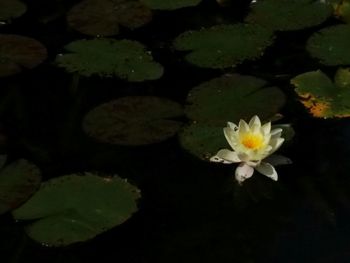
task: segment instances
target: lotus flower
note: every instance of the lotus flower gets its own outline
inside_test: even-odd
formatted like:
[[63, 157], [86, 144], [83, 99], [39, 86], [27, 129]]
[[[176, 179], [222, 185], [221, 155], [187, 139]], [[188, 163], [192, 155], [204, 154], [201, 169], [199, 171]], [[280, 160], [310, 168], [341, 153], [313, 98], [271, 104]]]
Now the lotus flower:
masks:
[[262, 174], [276, 181], [278, 180], [278, 175], [273, 165], [287, 164], [291, 163], [290, 159], [279, 155], [272, 155], [282, 144], [285, 139], [281, 137], [282, 129], [279, 128], [271, 130], [271, 121], [261, 126], [261, 122], [258, 116], [253, 116], [248, 125], [244, 120], [240, 120], [238, 127], [235, 123], [228, 122], [228, 126], [223, 129], [226, 139], [233, 150], [222, 149], [214, 156], [210, 158], [210, 161], [215, 162], [219, 162], [227, 164], [236, 163], [240, 163], [236, 169], [235, 174], [236, 179], [240, 184], [245, 180], [249, 178], [253, 175], [255, 169]]

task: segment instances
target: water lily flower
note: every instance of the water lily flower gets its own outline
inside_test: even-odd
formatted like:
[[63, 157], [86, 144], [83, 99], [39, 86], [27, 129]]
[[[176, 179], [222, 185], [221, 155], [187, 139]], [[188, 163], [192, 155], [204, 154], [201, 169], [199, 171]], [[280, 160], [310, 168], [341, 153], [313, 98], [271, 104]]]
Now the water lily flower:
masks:
[[238, 125], [228, 121], [228, 126], [223, 129], [226, 139], [233, 150], [223, 149], [219, 150], [217, 154], [209, 159], [213, 162], [219, 162], [227, 164], [236, 163], [240, 163], [236, 169], [235, 174], [236, 179], [240, 184], [245, 180], [251, 177], [255, 170], [268, 177], [276, 181], [278, 178], [274, 165], [288, 164], [292, 161], [285, 157], [278, 155], [272, 155], [282, 144], [285, 139], [281, 137], [282, 129], [279, 128], [271, 130], [271, 121], [261, 126], [261, 122], [258, 116], [254, 116], [248, 123], [241, 119]]

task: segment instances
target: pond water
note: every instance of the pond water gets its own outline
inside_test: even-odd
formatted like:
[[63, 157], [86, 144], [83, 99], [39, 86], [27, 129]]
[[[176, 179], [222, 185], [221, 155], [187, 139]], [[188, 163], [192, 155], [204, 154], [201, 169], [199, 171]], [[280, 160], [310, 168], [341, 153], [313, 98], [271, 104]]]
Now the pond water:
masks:
[[[91, 239], [59, 247], [52, 247], [33, 240], [27, 226], [37, 217], [30, 217], [29, 221], [15, 220], [11, 210], [0, 215], [0, 261], [5, 263], [34, 262], [68, 263], [91, 262], [202, 262], [281, 262], [285, 263], [304, 262], [350, 262], [350, 179], [348, 174], [350, 151], [350, 121], [346, 118], [315, 118], [303, 105], [289, 80], [300, 74], [320, 69], [332, 79], [338, 67], [322, 64], [305, 50], [305, 42], [315, 31], [341, 23], [333, 16], [321, 23], [298, 30], [275, 32], [274, 43], [265, 49], [262, 56], [254, 60], [247, 59], [233, 67], [214, 68], [197, 66], [185, 60], [186, 52], [175, 50], [173, 40], [186, 30], [198, 30], [216, 25], [242, 23], [249, 12], [249, 1], [226, 1], [227, 6], [220, 6], [215, 0], [204, 0], [196, 6], [172, 10], [155, 10], [151, 22], [134, 30], [121, 26], [119, 34], [108, 37], [117, 40], [126, 39], [138, 41], [151, 50], [153, 59], [163, 66], [164, 72], [161, 78], [135, 82], [117, 76], [109, 77], [71, 73], [55, 64], [56, 55], [66, 53], [64, 46], [73, 41], [94, 38], [78, 32], [66, 24], [66, 14], [78, 1], [57, 0], [49, 3], [41, 0], [21, 1], [27, 5], [26, 13], [0, 26], [0, 35], [10, 34], [30, 37], [41, 42], [48, 49], [47, 58], [35, 68], [0, 78], [0, 141], [1, 153], [7, 155], [8, 163], [23, 158], [34, 164], [40, 169], [43, 182], [65, 175], [82, 173], [86, 171], [119, 176], [140, 189], [141, 195], [137, 202], [138, 210], [123, 223], [111, 228]], [[225, 74], [250, 75], [264, 80], [283, 91], [287, 100], [278, 112], [284, 116], [276, 123], [289, 123], [294, 128], [295, 136], [278, 151], [292, 160], [294, 164], [276, 167], [280, 179], [276, 182], [256, 172], [240, 186], [234, 179], [235, 166], [211, 163], [194, 156], [181, 145], [178, 132], [165, 139], [145, 145], [124, 145], [100, 142], [85, 133], [81, 126], [87, 113], [101, 104], [127, 96], [153, 96], [170, 99], [184, 106], [188, 105], [187, 96], [192, 88]], [[173, 119], [185, 126], [191, 122], [188, 117], [175, 115]], [[46, 206], [53, 207], [59, 204], [48, 200]], [[140, 134], [150, 132], [140, 126]], [[0, 41], [0, 63], [5, 63], [2, 57]], [[62, 202], [68, 202], [62, 195]]]

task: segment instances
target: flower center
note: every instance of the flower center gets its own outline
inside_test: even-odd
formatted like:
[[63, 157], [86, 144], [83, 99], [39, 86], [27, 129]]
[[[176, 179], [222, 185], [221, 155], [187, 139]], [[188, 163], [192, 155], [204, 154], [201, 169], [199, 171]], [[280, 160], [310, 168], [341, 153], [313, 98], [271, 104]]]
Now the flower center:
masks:
[[255, 134], [249, 133], [242, 136], [241, 143], [247, 148], [255, 150], [261, 148], [263, 145], [263, 136], [260, 134]]

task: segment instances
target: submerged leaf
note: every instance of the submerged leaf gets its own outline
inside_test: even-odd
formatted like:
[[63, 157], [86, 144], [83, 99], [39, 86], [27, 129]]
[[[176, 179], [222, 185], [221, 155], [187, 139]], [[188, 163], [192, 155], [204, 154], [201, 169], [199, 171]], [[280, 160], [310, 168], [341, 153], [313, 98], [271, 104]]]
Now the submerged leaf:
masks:
[[13, 215], [16, 220], [26, 220], [35, 221], [28, 224], [25, 230], [30, 237], [38, 242], [50, 246], [65, 246], [74, 243], [88, 240], [126, 221], [137, 209], [136, 200], [140, 197], [140, 193], [138, 189], [124, 180], [116, 176], [110, 177], [101, 177], [90, 173], [86, 173], [82, 175], [73, 174], [55, 178], [43, 183], [37, 193], [29, 200], [24, 205], [13, 211]]
[[69, 25], [76, 30], [84, 34], [95, 36], [99, 35], [102, 36], [111, 36], [119, 33], [119, 24], [130, 29], [135, 29], [144, 25], [152, 19], [152, 14], [149, 8], [138, 1], [118, 0], [84, 0], [72, 8], [67, 15], [67, 20]]
[[202, 0], [140, 0], [143, 2], [151, 8], [153, 9], [164, 10], [173, 10], [185, 7], [195, 6], [199, 4]]
[[264, 80], [256, 78], [252, 76], [248, 76], [236, 74], [232, 74], [213, 79], [194, 88], [190, 91], [187, 98], [188, 106], [185, 110], [187, 116], [191, 119], [198, 122], [220, 127], [224, 127], [227, 121], [237, 122], [241, 119], [248, 119], [255, 115], [259, 115], [260, 118], [264, 120], [274, 116], [285, 103], [285, 95], [276, 87], [265, 87], [266, 83]]
[[350, 54], [349, 50], [350, 44], [350, 25], [336, 25], [321, 30], [313, 34], [309, 39], [307, 43], [307, 49], [313, 57], [319, 59], [321, 63], [327, 65], [331, 66], [342, 65], [350, 65]]
[[[27, 200], [37, 189], [39, 187], [41, 179], [41, 174], [39, 169], [33, 164], [23, 159], [21, 159], [6, 166], [0, 170], [0, 214], [7, 212], [17, 207]], [[2, 155], [1, 158], [3, 163], [5, 160]]]
[[131, 81], [140, 81], [157, 79], [161, 77], [163, 73], [163, 67], [159, 64], [153, 61], [153, 59], [149, 52], [146, 52], [145, 47], [140, 43], [136, 41], [126, 40], [102, 39], [96, 39], [92, 40], [80, 40], [72, 42], [64, 48], [70, 53], [57, 56], [56, 61], [57, 65], [64, 68], [71, 73], [77, 72], [82, 75], [89, 76], [96, 74], [100, 76], [114, 76]]
[[235, 25], [222, 25], [196, 31], [189, 31], [182, 34], [175, 39], [174, 45], [177, 50], [186, 51], [191, 51], [191, 53], [186, 56], [186, 60], [195, 65], [208, 68], [225, 68], [234, 66], [248, 59], [254, 59], [260, 57], [263, 53], [264, 49], [272, 43], [273, 37], [272, 32], [257, 25], [241, 24], [237, 24]]
[[0, 35], [0, 77], [10, 76], [19, 73], [24, 69], [31, 69], [37, 66], [45, 60], [47, 56], [47, 51], [45, 47], [39, 42], [34, 39], [22, 36], [16, 35]]
[[90, 111], [85, 117], [83, 123], [83, 129], [88, 135], [102, 142], [106, 143], [126, 145], [143, 145], [157, 143], [174, 136], [181, 127], [182, 123], [172, 119], [182, 115], [183, 111], [181, 105], [164, 98], [152, 97], [143, 97], [135, 96], [133, 97], [124, 97], [101, 105]]
[[0, 21], [5, 21], [13, 19], [19, 17], [25, 13], [27, 9], [26, 5], [22, 2], [17, 0], [0, 0]]
[[332, 13], [333, 9], [331, 5], [320, 1], [308, 0], [266, 0], [262, 1], [257, 1], [252, 5], [252, 9], [246, 20], [249, 22], [255, 23], [274, 30], [297, 30], [318, 25], [326, 20]]
[[319, 70], [311, 72], [304, 73], [293, 78], [290, 82], [296, 87], [296, 91], [300, 97], [300, 100], [313, 116], [319, 118], [346, 117], [350, 116], [350, 69], [339, 69], [336, 74], [334, 84], [328, 76]]

